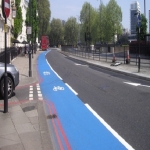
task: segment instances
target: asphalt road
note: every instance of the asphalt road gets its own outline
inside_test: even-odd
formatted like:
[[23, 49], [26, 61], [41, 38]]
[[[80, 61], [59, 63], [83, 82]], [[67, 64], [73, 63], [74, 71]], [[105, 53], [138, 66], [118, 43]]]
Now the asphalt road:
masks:
[[134, 148], [137, 150], [150, 150], [150, 141], [149, 143], [150, 135], [150, 119], [149, 115], [150, 111], [150, 87], [142, 86], [133, 86], [125, 83], [125, 82], [134, 83], [140, 83], [143, 85], [150, 85], [148, 81], [146, 81], [127, 76], [105, 70], [93, 65], [89, 65], [84, 62], [79, 61], [68, 57], [62, 54], [55, 50], [51, 50], [47, 55], [47, 59], [53, 68], [59, 75], [63, 80], [63, 81], [67, 83], [78, 93], [78, 97], [86, 104], [88, 104], [120, 135]]
[[[53, 49], [46, 56], [50, 64], [55, 71], [62, 78], [64, 83], [68, 83], [78, 94], [78, 97], [82, 100], [84, 104], [89, 104], [98, 114], [101, 117], [124, 139], [134, 148], [138, 150], [150, 150], [150, 141], [149, 143], [150, 135], [150, 128], [149, 130], [150, 122], [149, 116], [150, 108], [150, 103], [149, 99], [150, 95], [150, 82], [146, 81], [120, 74], [106, 70], [94, 65], [90, 65], [85, 63], [84, 61], [80, 61], [76, 59], [66, 56]], [[32, 96], [34, 100], [38, 100], [37, 90], [37, 86], [34, 82], [32, 85], [22, 86], [24, 87], [18, 87], [15, 92], [17, 97], [20, 101], [28, 101], [30, 98], [30, 86], [32, 86]], [[139, 83], [144, 86], [133, 86], [124, 82], [133, 83]], [[82, 112], [81, 117], [82, 119]], [[44, 66], [41, 67], [44, 68]]]

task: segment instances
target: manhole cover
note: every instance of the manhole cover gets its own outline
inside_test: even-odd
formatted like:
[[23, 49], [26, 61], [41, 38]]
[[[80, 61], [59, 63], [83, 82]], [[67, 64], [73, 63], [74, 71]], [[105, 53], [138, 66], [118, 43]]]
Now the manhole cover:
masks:
[[35, 106], [28, 106], [21, 109], [25, 112], [30, 111], [35, 109]]

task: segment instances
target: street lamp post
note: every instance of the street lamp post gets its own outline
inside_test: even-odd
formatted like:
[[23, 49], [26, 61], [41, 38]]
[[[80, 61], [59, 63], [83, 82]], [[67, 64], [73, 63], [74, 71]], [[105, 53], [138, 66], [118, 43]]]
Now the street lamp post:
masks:
[[146, 18], [146, 1], [144, 0], [144, 14]]
[[134, 14], [137, 15], [137, 19], [138, 31], [138, 36], [139, 46], [138, 59], [138, 72], [140, 72], [140, 32], [141, 20], [141, 16], [139, 11], [136, 13]]

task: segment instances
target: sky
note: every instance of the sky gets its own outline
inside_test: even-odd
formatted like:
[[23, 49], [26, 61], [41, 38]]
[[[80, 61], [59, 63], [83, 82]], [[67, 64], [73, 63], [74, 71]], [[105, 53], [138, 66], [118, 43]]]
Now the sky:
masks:
[[[80, 12], [84, 3], [85, 2], [89, 2], [94, 8], [98, 8], [100, 3], [100, 0], [49, 0], [50, 1], [51, 19], [54, 18], [55, 18], [67, 21], [68, 18], [71, 17], [76, 17], [79, 21]], [[135, 0], [116, 0], [117, 3], [121, 8], [123, 16], [122, 19], [122, 23], [123, 27], [128, 29], [129, 31], [130, 29], [130, 4], [134, 2]], [[146, 17], [148, 20], [149, 22], [149, 18], [148, 14], [150, 9], [150, 0], [145, 0], [146, 2]], [[144, 13], [144, 0], [137, 0], [139, 2], [141, 10], [141, 13], [145, 14]], [[101, 0], [102, 1], [104, 5], [108, 4], [109, 0]]]

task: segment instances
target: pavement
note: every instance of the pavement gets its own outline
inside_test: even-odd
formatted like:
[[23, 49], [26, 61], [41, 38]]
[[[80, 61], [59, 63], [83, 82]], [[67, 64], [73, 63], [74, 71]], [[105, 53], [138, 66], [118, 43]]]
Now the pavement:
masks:
[[[4, 109], [4, 105], [3, 104], [4, 102], [1, 98], [0, 103], [0, 150], [53, 150], [55, 149], [52, 141], [51, 132], [49, 128], [48, 127], [46, 114], [44, 108], [43, 102], [38, 100], [26, 101], [19, 101], [17, 98], [17, 94], [15, 97], [15, 94], [12, 98], [8, 99], [8, 113], [3, 113]], [[42, 52], [41, 51], [37, 51], [37, 53], [33, 55], [32, 62], [32, 77], [29, 77], [29, 58], [21, 55], [14, 59], [11, 63], [16, 66], [16, 67], [19, 71], [20, 75], [20, 82], [17, 88], [22, 88], [22, 89], [35, 84], [39, 82], [36, 67], [38, 55]]]
[[60, 51], [62, 50], [58, 49], [62, 54], [63, 52], [63, 54], [68, 56], [79, 60], [84, 61], [90, 64], [96, 65], [104, 69], [110, 70], [113, 71], [127, 75], [142, 79], [150, 81], [150, 66], [141, 66], [140, 69], [139, 73], [138, 71], [138, 66], [131, 64], [124, 64], [124, 62], [122, 61], [116, 61], [116, 63], [112, 63], [111, 60], [108, 60], [106, 63], [106, 60], [100, 60], [100, 61], [95, 59], [94, 61], [92, 57], [90, 59], [88, 58], [83, 57], [78, 55], [78, 57], [73, 54], [72, 54], [68, 52]]
[[[53, 143], [53, 140], [51, 131], [48, 126], [47, 121], [47, 119], [44, 107], [42, 101], [36, 100], [22, 102], [17, 99], [17, 95], [14, 95], [13, 97], [8, 100], [9, 104], [8, 113], [3, 113], [3, 100], [0, 100], [0, 150], [54, 150], [56, 149]], [[138, 70], [137, 66], [135, 66], [128, 64], [122, 64], [117, 66], [111, 65], [111, 62], [97, 61], [74, 56], [67, 53], [62, 52], [60, 49], [56, 49], [60, 52], [70, 57], [84, 61], [91, 64], [96, 65], [105, 69], [107, 69], [121, 73], [150, 81], [150, 67], [142, 67], [139, 73]], [[16, 66], [20, 73], [20, 82], [17, 88], [29, 86], [30, 84], [34, 84], [39, 83], [38, 75], [37, 72], [36, 67], [38, 55], [42, 52], [41, 51], [37, 51], [37, 53], [33, 55], [32, 62], [32, 77], [29, 77], [29, 57], [19, 56], [11, 62], [12, 64]]]

